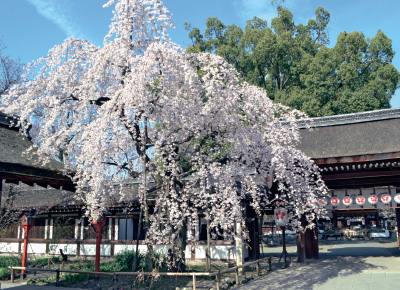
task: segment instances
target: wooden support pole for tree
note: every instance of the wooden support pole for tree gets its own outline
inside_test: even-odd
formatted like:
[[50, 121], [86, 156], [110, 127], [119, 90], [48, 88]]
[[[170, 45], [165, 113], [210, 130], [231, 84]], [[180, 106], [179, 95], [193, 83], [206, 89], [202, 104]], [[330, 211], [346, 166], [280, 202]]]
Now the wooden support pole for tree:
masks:
[[240, 284], [239, 277], [239, 271], [237, 267], [235, 270], [235, 273], [236, 285], [239, 285]]
[[260, 265], [258, 260], [257, 259], [256, 268], [256, 272], [257, 276], [260, 276]]
[[11, 278], [10, 276], [11, 280], [11, 283], [14, 283], [14, 277], [15, 279], [14, 274], [14, 270], [15, 269], [11, 268]]
[[218, 274], [216, 276], [216, 286], [217, 290], [220, 290], [220, 274], [218, 270]]
[[193, 290], [196, 290], [196, 277], [197, 276], [193, 275]]
[[[244, 258], [243, 255], [243, 246], [242, 227], [241, 229], [242, 226], [240, 222], [236, 222], [236, 233], [235, 237], [236, 257], [236, 266], [240, 266], [243, 265]], [[243, 268], [239, 268], [239, 277], [241, 281], [241, 277], [243, 274]]]

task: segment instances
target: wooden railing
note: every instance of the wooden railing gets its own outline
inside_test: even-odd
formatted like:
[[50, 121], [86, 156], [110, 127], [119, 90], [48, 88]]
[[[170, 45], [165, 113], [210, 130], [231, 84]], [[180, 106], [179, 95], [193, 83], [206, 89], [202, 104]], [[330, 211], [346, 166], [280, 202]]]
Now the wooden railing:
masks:
[[[60, 286], [60, 273], [65, 273], [86, 274], [108, 276], [113, 276], [113, 285], [114, 289], [118, 289], [118, 285], [117, 278], [119, 276], [140, 276], [138, 275], [151, 276], [157, 275], [164, 276], [192, 276], [193, 284], [193, 290], [196, 290], [196, 277], [215, 277], [216, 286], [217, 290], [221, 289], [220, 288], [221, 280], [221, 275], [226, 273], [235, 272], [235, 281], [237, 285], [241, 284], [241, 277], [244, 273], [240, 275], [240, 269], [254, 265], [256, 266], [256, 273], [258, 277], [260, 274], [260, 262], [264, 260], [269, 259], [269, 270], [271, 270], [271, 261], [272, 257], [265, 257], [257, 260], [245, 263], [242, 265], [237, 266], [226, 269], [213, 272], [186, 272], [188, 273], [180, 272], [105, 272], [83, 271], [74, 270], [54, 269], [32, 268], [27, 267], [11, 266], [7, 267], [11, 270], [11, 282], [14, 283], [14, 270], [23, 270], [37, 272], [35, 271], [50, 272], [56, 272], [56, 286]], [[150, 284], [150, 289], [152, 286]]]

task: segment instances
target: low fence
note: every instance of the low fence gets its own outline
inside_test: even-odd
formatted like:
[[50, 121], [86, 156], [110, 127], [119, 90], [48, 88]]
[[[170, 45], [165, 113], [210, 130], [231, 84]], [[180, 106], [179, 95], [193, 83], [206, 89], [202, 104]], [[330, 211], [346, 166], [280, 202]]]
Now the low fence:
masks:
[[[89, 274], [99, 276], [113, 276], [113, 289], [118, 289], [118, 283], [117, 276], [137, 276], [141, 275], [148, 276], [154, 276], [158, 275], [163, 276], [192, 276], [193, 284], [193, 290], [196, 290], [196, 277], [215, 277], [215, 281], [217, 290], [221, 289], [220, 288], [221, 280], [221, 275], [226, 273], [235, 272], [235, 278], [237, 286], [241, 283], [241, 277], [244, 273], [240, 274], [240, 269], [251, 266], [255, 265], [257, 277], [260, 275], [260, 262], [264, 260], [268, 259], [269, 266], [269, 270], [271, 270], [271, 261], [272, 257], [267, 257], [253, 261], [248, 262], [238, 266], [233, 267], [223, 270], [212, 272], [190, 272], [186, 273], [178, 272], [105, 272], [83, 271], [74, 270], [54, 269], [32, 268], [27, 267], [11, 266], [9, 268], [11, 272], [11, 282], [14, 283], [14, 278], [15, 270], [23, 270], [36, 272], [40, 271], [45, 272], [52, 272], [56, 273], [56, 286], [60, 286], [60, 273]], [[150, 290], [152, 287], [152, 281], [151, 279]]]

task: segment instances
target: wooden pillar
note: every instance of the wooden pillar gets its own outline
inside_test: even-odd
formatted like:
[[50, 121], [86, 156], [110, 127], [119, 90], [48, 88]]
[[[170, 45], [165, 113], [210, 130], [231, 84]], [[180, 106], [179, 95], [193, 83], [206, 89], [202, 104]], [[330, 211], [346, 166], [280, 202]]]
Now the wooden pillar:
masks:
[[115, 229], [116, 219], [113, 217], [111, 220], [111, 233], [110, 246], [111, 250], [109, 251], [111, 251], [110, 255], [113, 256], [114, 256], [115, 252], [115, 243], [113, 242], [115, 239]]
[[[305, 239], [305, 236], [304, 231], [298, 231], [297, 236], [297, 250], [298, 262], [301, 263], [305, 263], [306, 259]], [[304, 227], [306, 223], [305, 216], [302, 216], [301, 219], [301, 225]]]
[[338, 227], [337, 220], [337, 215], [335, 211], [335, 210], [332, 211], [333, 219], [332, 217], [333, 221], [333, 226], [332, 224], [333, 228], [337, 228]]
[[399, 248], [400, 250], [400, 243], [399, 245], [400, 237], [400, 229], [399, 231], [400, 227], [400, 208], [396, 208], [395, 211], [396, 215], [397, 229], [397, 245]]
[[375, 216], [377, 230], [380, 226], [380, 222], [379, 211], [377, 209]]
[[319, 259], [319, 255], [318, 238], [318, 231], [316, 222], [315, 221], [315, 226], [312, 230], [308, 229], [306, 230], [305, 237], [305, 244], [306, 258], [309, 259]]
[[263, 225], [262, 227], [263, 223], [264, 214], [261, 216], [260, 216], [258, 221], [259, 233], [258, 239], [259, 245], [260, 256], [263, 256], [264, 250], [263, 245], [263, 230], [262, 232]]

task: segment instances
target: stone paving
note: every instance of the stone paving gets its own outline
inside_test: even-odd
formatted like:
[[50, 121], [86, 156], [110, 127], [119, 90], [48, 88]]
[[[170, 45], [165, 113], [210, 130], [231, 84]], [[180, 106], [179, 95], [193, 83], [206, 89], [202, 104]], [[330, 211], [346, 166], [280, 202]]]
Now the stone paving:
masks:
[[[380, 242], [372, 241], [348, 242], [345, 241], [337, 243], [325, 244], [320, 245], [320, 260], [307, 260], [304, 266], [294, 263], [287, 269], [279, 269], [269, 273], [257, 279], [235, 288], [235, 290], [260, 290], [264, 289], [313, 290], [332, 290], [336, 289], [344, 290], [351, 289], [358, 290], [369, 289], [373, 290], [396, 289], [400, 289], [400, 252], [396, 247], [396, 242], [389, 242], [384, 241]], [[267, 248], [264, 252], [268, 255], [276, 255], [280, 253], [281, 249], [277, 248]], [[288, 253], [293, 257], [295, 257], [296, 246], [288, 246]]]

